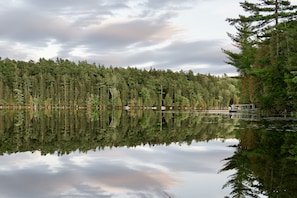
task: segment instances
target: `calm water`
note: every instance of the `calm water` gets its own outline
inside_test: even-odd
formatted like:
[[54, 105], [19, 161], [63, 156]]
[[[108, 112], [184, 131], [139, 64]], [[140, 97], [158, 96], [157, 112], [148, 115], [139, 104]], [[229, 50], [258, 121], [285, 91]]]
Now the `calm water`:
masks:
[[0, 111], [0, 179], [0, 197], [8, 198], [27, 197], [77, 197], [128, 198], [209, 197], [213, 198], [232, 197], [294, 197], [297, 193], [297, 136], [296, 132], [297, 124], [294, 119], [274, 118], [261, 118], [250, 115], [241, 115], [167, 112], [141, 111], [120, 111], [108, 112], [88, 111], [26, 112]]

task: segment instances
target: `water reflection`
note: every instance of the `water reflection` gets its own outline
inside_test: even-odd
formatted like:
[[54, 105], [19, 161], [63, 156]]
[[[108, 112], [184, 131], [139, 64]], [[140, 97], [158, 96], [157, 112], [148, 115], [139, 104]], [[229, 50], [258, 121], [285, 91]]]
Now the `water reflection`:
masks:
[[273, 119], [249, 119], [245, 116], [236, 115], [231, 118], [228, 114], [209, 114], [193, 112], [120, 111], [42, 111], [38, 112], [14, 111], [0, 111], [0, 178], [0, 197], [16, 198], [21, 197], [137, 197], [213, 197], [292, 197], [296, 194], [297, 172], [296, 168], [297, 158], [297, 125], [295, 120]]
[[218, 140], [207, 142], [194, 142], [190, 145], [184, 144], [171, 144], [167, 146], [162, 145], [156, 146], [138, 146], [134, 148], [125, 148], [125, 147], [100, 150], [83, 153], [76, 151], [67, 155], [59, 156], [57, 154], [51, 155], [43, 155], [38, 151], [12, 154], [8, 155], [6, 154], [0, 158], [1, 169], [0, 192], [1, 197], [115, 197], [191, 197], [194, 195], [200, 197], [207, 194], [211, 197], [220, 197], [224, 193], [228, 193], [228, 191], [222, 191], [220, 187], [224, 184], [226, 175], [218, 175], [217, 172], [222, 165], [221, 159], [229, 156], [234, 149], [227, 146], [236, 142], [236, 140], [232, 140], [223, 142]]
[[237, 121], [229, 119], [228, 115], [209, 115], [190, 112], [179, 113], [177, 112], [133, 111], [95, 111], [91, 112], [85, 111], [81, 111], [19, 112], [9, 111], [11, 112], [0, 111], [0, 138], [1, 142], [0, 149], [0, 153], [10, 153], [39, 150], [44, 154], [51, 153], [66, 154], [78, 150], [82, 152], [98, 148], [101, 149], [108, 147], [132, 147], [145, 144], [152, 145], [179, 143], [190, 143], [194, 140], [200, 141], [218, 138], [230, 138], [234, 137], [233, 129]]
[[262, 119], [261, 122], [241, 122], [241, 128], [238, 130], [240, 143], [235, 146], [236, 150], [233, 156], [225, 159], [226, 163], [221, 171], [235, 170], [234, 174], [230, 175], [228, 180], [224, 187], [232, 187], [231, 197], [284, 197], [292, 198], [296, 197], [297, 191], [297, 170], [296, 166], [297, 162], [297, 123], [294, 119], [274, 118], [270, 118], [266, 119]]
[[[20, 197], [173, 197], [188, 197], [208, 194], [212, 197], [220, 197], [229, 191], [220, 189], [228, 174], [216, 174], [223, 164], [221, 160], [231, 155], [234, 149], [227, 146], [237, 140], [231, 142], [222, 140], [235, 136], [232, 132], [236, 122], [225, 115], [210, 115], [187, 112], [182, 113], [172, 112], [156, 112], [152, 111], [122, 112], [81, 111], [77, 112], [70, 111], [44, 112], [6, 112], [2, 111], [0, 115], [0, 135], [1, 143], [0, 147], [2, 155], [0, 159], [0, 197]], [[218, 138], [224, 138], [221, 140], [213, 140]]]

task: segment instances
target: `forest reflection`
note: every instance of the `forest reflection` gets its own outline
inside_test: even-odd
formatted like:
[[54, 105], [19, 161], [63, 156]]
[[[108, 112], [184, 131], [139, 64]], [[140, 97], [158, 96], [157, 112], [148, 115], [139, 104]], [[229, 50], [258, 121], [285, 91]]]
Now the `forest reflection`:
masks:
[[263, 119], [257, 122], [251, 122], [241, 121], [237, 134], [239, 134], [239, 144], [233, 146], [237, 149], [232, 156], [225, 159], [225, 164], [220, 172], [232, 170], [236, 172], [228, 177], [230, 178], [223, 187], [231, 187], [232, 191], [229, 196], [233, 198], [260, 197], [280, 198], [284, 197], [289, 198], [294, 198], [297, 194], [297, 149], [297, 124], [296, 120], [289, 120], [282, 118], [279, 119]]
[[102, 149], [106, 147], [134, 147], [140, 145], [158, 145], [163, 144], [168, 145], [172, 143], [186, 143], [190, 144], [193, 140], [198, 141], [209, 140], [219, 138], [234, 138], [234, 130], [237, 120], [230, 119], [229, 115], [217, 114], [209, 114], [193, 112], [144, 111], [83, 111], [81, 110], [77, 111], [0, 111], [0, 129], [1, 153], [10, 153], [39, 150], [44, 154], [57, 152], [60, 156], [78, 150], [85, 153], [89, 150]]
[[105, 148], [167, 145], [174, 143], [182, 145], [186, 144], [190, 145], [194, 142], [208, 141], [216, 139], [226, 140], [231, 139], [238, 139], [239, 143], [233, 146], [235, 150], [234, 154], [224, 160], [225, 164], [219, 172], [231, 171], [232, 175], [227, 178], [225, 186], [231, 189], [231, 193], [225, 197], [284, 197], [293, 198], [297, 193], [297, 132], [297, 120], [275, 119], [257, 119], [246, 117], [231, 116], [227, 114], [212, 114], [192, 111], [187, 112], [155, 111], [151, 110], [141, 111], [89, 111], [85, 110], [73, 111], [60, 111], [0, 111], [0, 149], [1, 155], [29, 151], [33, 152], [40, 151], [42, 155], [53, 154], [62, 156], [77, 151], [84, 153], [92, 150], [97, 151]]

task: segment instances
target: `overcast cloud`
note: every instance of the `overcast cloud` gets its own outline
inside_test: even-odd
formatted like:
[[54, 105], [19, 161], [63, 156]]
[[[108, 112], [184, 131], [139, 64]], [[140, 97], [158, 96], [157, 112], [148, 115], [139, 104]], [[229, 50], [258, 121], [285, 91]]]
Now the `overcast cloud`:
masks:
[[86, 60], [91, 63], [104, 64], [105, 66], [124, 67], [128, 66], [142, 68], [170, 69], [174, 71], [186, 70], [207, 74], [220, 75], [224, 73], [231, 74], [236, 74], [236, 69], [224, 63], [226, 59], [220, 48], [231, 48], [231, 42], [226, 33], [234, 30], [224, 20], [228, 17], [236, 17], [241, 11], [238, 0], [230, 0], [226, 1], [220, 0], [129, 0], [59, 0], [54, 1], [36, 0], [1, 0], [0, 5], [0, 57], [20, 60], [32, 60], [37, 61], [41, 57], [54, 59], [58, 58], [66, 58], [74, 61], [81, 60]]
[[223, 190], [221, 188], [224, 184], [229, 173], [218, 173], [224, 163], [223, 159], [231, 156], [234, 151], [229, 145], [238, 144], [237, 140], [231, 139], [224, 142], [217, 140], [207, 142], [193, 142], [191, 146], [172, 144], [169, 146], [139, 146], [135, 148], [115, 148], [98, 151], [90, 151], [87, 153], [82, 153], [76, 152], [61, 156], [53, 155], [41, 156], [39, 150], [33, 153], [29, 152], [17, 153], [9, 155], [5, 155], [0, 158], [0, 196], [6, 198], [21, 198], [41, 197], [45, 198], [49, 197], [53, 198], [72, 197], [87, 197], [114, 198], [119, 197], [123, 198], [130, 197], [167, 197], [164, 192], [177, 195], [175, 197], [191, 197], [194, 193], [198, 197], [205, 197], [198, 195], [206, 194], [210, 197], [222, 197]]

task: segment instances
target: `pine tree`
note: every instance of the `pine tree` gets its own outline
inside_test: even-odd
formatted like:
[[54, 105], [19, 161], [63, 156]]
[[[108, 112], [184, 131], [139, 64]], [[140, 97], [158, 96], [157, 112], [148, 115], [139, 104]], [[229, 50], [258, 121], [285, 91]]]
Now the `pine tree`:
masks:
[[256, 98], [256, 102], [263, 108], [273, 111], [281, 111], [288, 108], [287, 101], [287, 84], [285, 81], [285, 76], [288, 76], [288, 60], [292, 51], [291, 46], [290, 36], [287, 34], [290, 30], [286, 24], [291, 22], [296, 15], [297, 6], [291, 5], [290, 1], [282, 0], [260, 0], [259, 3], [251, 3], [248, 1], [241, 2], [240, 5], [249, 15], [245, 16], [240, 14], [238, 18], [228, 18], [227, 21], [236, 27], [238, 34], [235, 36], [229, 34], [232, 40], [241, 51], [241, 52], [237, 54], [227, 50], [224, 50], [230, 61], [226, 63], [233, 65], [238, 68], [241, 73], [242, 79], [248, 79], [248, 81], [243, 83], [243, 85], [248, 84], [249, 87], [253, 86], [249, 94], [253, 94], [252, 98]]

